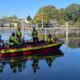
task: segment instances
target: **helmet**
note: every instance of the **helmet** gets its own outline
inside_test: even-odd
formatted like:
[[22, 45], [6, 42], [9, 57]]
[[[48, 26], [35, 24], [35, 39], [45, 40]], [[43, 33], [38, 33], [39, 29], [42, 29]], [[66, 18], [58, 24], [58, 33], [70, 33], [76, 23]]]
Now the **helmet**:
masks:
[[15, 33], [13, 31], [12, 36], [15, 36]]
[[21, 29], [19, 26], [18, 30], [20, 31]]

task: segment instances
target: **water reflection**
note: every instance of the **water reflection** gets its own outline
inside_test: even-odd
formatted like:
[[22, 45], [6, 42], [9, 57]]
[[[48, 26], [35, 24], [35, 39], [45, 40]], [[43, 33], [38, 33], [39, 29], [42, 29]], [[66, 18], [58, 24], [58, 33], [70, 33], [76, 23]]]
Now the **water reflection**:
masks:
[[21, 72], [26, 68], [27, 62], [31, 62], [30, 61], [32, 62], [31, 65], [33, 72], [36, 73], [38, 69], [40, 69], [39, 61], [43, 60], [47, 63], [43, 65], [47, 65], [46, 64], [50, 67], [52, 66], [52, 64], [57, 57], [63, 56], [63, 52], [62, 54], [61, 49], [60, 51], [59, 49], [55, 51], [47, 54], [42, 55], [38, 54], [25, 56], [19, 57], [13, 57], [9, 59], [10, 58], [2, 58], [0, 61], [1, 61], [0, 64], [0, 72], [1, 74], [4, 70], [6, 64], [8, 64], [9, 65], [11, 70], [13, 73], [20, 72]]
[[65, 43], [69, 44], [67, 46], [71, 48], [80, 48], [80, 38], [68, 38], [68, 41]]
[[53, 60], [54, 61], [56, 57], [52, 58], [45, 58], [46, 62], [50, 68], [52, 65]]
[[[8, 41], [10, 36], [12, 32], [16, 32], [16, 30], [0, 30], [0, 35], [1, 35], [3, 40], [6, 41]], [[33, 38], [30, 36], [30, 32], [32, 31], [28, 30], [25, 30], [27, 31], [22, 31], [23, 35], [24, 33], [25, 40], [31, 40]]]
[[10, 65], [10, 67], [13, 73], [16, 73], [18, 70], [18, 72], [22, 72], [22, 71], [25, 67], [26, 66], [26, 62], [24, 61], [20, 61], [22, 62], [17, 62], [9, 63]]
[[5, 66], [5, 63], [3, 62], [1, 63], [0, 64], [0, 73], [2, 73]]

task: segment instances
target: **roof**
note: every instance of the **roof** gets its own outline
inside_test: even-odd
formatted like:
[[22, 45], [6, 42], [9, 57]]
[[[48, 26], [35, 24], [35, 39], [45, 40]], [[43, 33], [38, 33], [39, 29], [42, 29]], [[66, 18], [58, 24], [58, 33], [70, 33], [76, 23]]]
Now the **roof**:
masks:
[[21, 22], [24, 23], [29, 24], [29, 21], [25, 20], [27, 19], [22, 19]]

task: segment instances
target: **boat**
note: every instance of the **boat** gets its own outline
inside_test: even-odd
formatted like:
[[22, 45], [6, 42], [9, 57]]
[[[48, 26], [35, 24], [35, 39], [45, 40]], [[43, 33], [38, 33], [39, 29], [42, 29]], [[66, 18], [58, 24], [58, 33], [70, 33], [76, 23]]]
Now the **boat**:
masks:
[[62, 51], [59, 49], [56, 50], [51, 52], [47, 52], [47, 54], [40, 55], [42, 54], [39, 53], [35, 54], [35, 53], [30, 55], [26, 55], [18, 56], [14, 57], [16, 56], [12, 57], [14, 56], [10, 57], [2, 57], [0, 58], [0, 62], [11, 63], [17, 62], [25, 60], [29, 60], [38, 59], [42, 60], [40, 59], [51, 58], [52, 58], [56, 56], [56, 57], [61, 56], [63, 55]]
[[40, 60], [44, 60], [49, 67], [51, 67], [56, 58], [61, 57], [64, 55], [62, 51], [59, 49], [57, 49], [57, 50], [50, 53], [49, 53], [42, 55], [38, 54], [28, 55], [25, 56], [25, 55], [17, 57], [10, 57], [4, 58], [6, 57], [0, 58], [0, 64], [1, 68], [0, 66], [0, 72], [3, 72], [3, 70], [5, 67], [5, 65], [9, 65], [13, 73], [16, 73], [17, 71], [21, 72], [26, 66], [27, 62], [33, 62], [31, 64], [33, 71], [33, 72], [37, 72], [35, 71], [40, 67], [42, 66], [39, 66], [39, 62]]
[[63, 41], [60, 41], [52, 43], [48, 43], [43, 41], [39, 41], [39, 44], [32, 45], [34, 44], [32, 42], [28, 42], [27, 41], [26, 46], [19, 47], [15, 48], [4, 48], [0, 50], [0, 58], [3, 57], [13, 57], [25, 55], [29, 55], [38, 53], [42, 54], [40, 53], [44, 54], [48, 54], [47, 53], [60, 48], [60, 47], [63, 43]]

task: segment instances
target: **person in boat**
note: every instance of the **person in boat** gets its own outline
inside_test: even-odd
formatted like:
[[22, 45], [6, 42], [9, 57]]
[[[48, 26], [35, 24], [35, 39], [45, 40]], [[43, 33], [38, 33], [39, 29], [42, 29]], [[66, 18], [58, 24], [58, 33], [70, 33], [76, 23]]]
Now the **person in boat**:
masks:
[[35, 28], [34, 26], [32, 33], [33, 41], [34, 45], [36, 43], [38, 43], [38, 32]]
[[9, 47], [16, 47], [20, 46], [21, 43], [18, 41], [16, 37], [14, 31], [10, 37], [9, 42]]
[[54, 39], [53, 39], [51, 34], [48, 34], [47, 42], [50, 43], [54, 42]]
[[16, 33], [16, 38], [21, 42], [22, 33], [21, 32], [21, 28], [18, 28], [17, 32]]
[[3, 39], [2, 41], [2, 36], [0, 34], [0, 49], [4, 47], [5, 45]]

